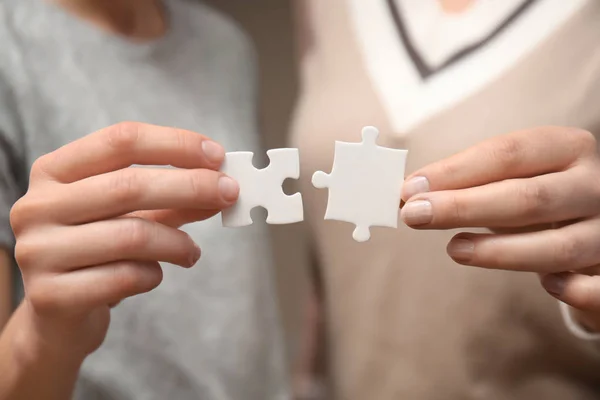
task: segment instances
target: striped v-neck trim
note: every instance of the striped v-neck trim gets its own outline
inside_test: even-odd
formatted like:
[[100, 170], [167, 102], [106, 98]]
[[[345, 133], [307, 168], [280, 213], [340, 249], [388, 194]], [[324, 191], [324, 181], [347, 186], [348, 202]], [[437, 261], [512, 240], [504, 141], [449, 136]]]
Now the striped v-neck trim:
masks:
[[[444, 16], [432, 6], [437, 4], [430, 0], [394, 0], [405, 12], [404, 27], [412, 35], [413, 55], [402, 41], [387, 0], [368, 1], [362, 0], [345, 0], [350, 5], [350, 19], [367, 72], [375, 90], [389, 118], [394, 131], [406, 132], [434, 115], [465, 99], [500, 77], [554, 34], [565, 23], [586, 4], [598, 0], [513, 0], [509, 2], [489, 3], [484, 10], [466, 11], [462, 16]], [[419, 55], [423, 69], [419, 70], [415, 55]], [[449, 36], [455, 29], [457, 35]], [[413, 49], [420, 49], [419, 54]]]
[[530, 7], [536, 0], [525, 0], [495, 28], [486, 36], [474, 44], [466, 46], [457, 51], [439, 66], [435, 67], [427, 64], [426, 60], [422, 56], [417, 46], [411, 38], [410, 34], [404, 21], [405, 15], [395, 0], [386, 0], [397, 29], [400, 39], [421, 77], [425, 79], [457, 62], [483, 47], [495, 38]]

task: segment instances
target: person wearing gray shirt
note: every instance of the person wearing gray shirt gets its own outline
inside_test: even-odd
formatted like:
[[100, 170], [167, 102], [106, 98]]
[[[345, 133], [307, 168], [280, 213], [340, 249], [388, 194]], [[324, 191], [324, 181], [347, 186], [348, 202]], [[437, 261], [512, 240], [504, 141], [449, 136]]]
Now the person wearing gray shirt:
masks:
[[[62, 1], [75, 13], [41, 0], [6, 0], [0, 3], [0, 220], [0, 246], [11, 254], [16, 241], [8, 218], [19, 226], [30, 223], [10, 208], [23, 196], [34, 196], [29, 176], [33, 163], [50, 152], [75, 154], [73, 142], [83, 150], [89, 134], [127, 120], [178, 128], [188, 145], [201, 138], [188, 137], [193, 130], [209, 137], [226, 151], [243, 150], [261, 152], [255, 107], [256, 89], [255, 55], [247, 37], [232, 22], [199, 1], [166, 0], [161, 4], [166, 30], [150, 40], [129, 40], [73, 1]], [[223, 229], [218, 216], [180, 228], [202, 247], [202, 257], [195, 269], [182, 269], [160, 259], [163, 272], [161, 284], [144, 295], [126, 298], [110, 311], [111, 325], [100, 347], [85, 358], [79, 370], [76, 387], [57, 389], [57, 393], [68, 393], [78, 399], [159, 400], [170, 399], [228, 399], [261, 400], [289, 398], [282, 332], [279, 322], [268, 235], [262, 223], [243, 229]], [[10, 355], [17, 332], [26, 332], [18, 308], [0, 337], [0, 374], [0, 399], [14, 399], [27, 392], [27, 398], [60, 398], [38, 377], [62, 373], [39, 366], [21, 374], [11, 367]], [[17, 301], [40, 294], [27, 285], [26, 262], [22, 266], [26, 294], [16, 289]], [[151, 128], [154, 133], [164, 132], [166, 144], [173, 129]], [[28, 229], [15, 229], [17, 247]], [[95, 153], [90, 154], [84, 168], [94, 168]], [[69, 157], [55, 156], [53, 168]], [[114, 17], [118, 0], [107, 6]], [[35, 356], [27, 352], [29, 366]], [[52, 241], [52, 235], [46, 235], [44, 243]], [[179, 195], [172, 191], [161, 195]]]

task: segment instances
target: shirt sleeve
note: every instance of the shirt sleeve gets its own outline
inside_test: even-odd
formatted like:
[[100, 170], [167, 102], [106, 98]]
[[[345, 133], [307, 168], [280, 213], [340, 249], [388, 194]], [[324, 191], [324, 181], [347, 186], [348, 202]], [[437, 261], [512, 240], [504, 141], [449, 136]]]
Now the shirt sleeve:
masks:
[[[17, 95], [11, 86], [13, 82], [6, 78], [6, 74], [0, 73], [0, 249], [4, 249], [12, 256], [14, 252], [15, 239], [10, 223], [10, 211], [15, 202], [26, 192], [28, 184], [28, 168], [26, 167], [24, 130], [21, 124]], [[15, 261], [11, 257], [12, 280], [13, 291], [12, 296], [13, 307], [17, 305], [23, 297], [23, 287], [20, 272]]]
[[12, 206], [24, 193], [26, 189], [26, 176], [24, 159], [22, 130], [19, 123], [19, 117], [16, 98], [6, 79], [0, 75], [0, 246], [12, 252], [14, 240], [9, 218]]
[[28, 169], [25, 162], [25, 140], [20, 111], [17, 79], [22, 85], [25, 80], [16, 78], [13, 73], [21, 73], [20, 62], [20, 51], [14, 43], [18, 42], [10, 28], [12, 17], [9, 13], [9, 8], [7, 4], [1, 3], [0, 8], [0, 141], [0, 248], [5, 248], [11, 253], [14, 246], [14, 238], [9, 219], [11, 207], [27, 191], [27, 181]]
[[[26, 192], [28, 184], [28, 169], [26, 162], [25, 131], [22, 124], [20, 101], [18, 90], [23, 89], [27, 80], [22, 76], [18, 77], [13, 74], [23, 74], [21, 64], [21, 53], [16, 45], [18, 41], [11, 29], [13, 19], [9, 12], [12, 2], [0, 2], [0, 250], [5, 249], [11, 257], [14, 252], [15, 239], [10, 224], [10, 211], [15, 202]], [[16, 264], [12, 258], [13, 305], [17, 305], [23, 296], [23, 287], [20, 272]]]

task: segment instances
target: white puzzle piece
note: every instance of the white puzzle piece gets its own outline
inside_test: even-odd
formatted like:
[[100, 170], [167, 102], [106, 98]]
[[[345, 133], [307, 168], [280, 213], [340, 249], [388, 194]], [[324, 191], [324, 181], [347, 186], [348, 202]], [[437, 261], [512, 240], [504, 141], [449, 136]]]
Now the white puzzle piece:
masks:
[[268, 213], [266, 222], [270, 224], [286, 224], [298, 222], [303, 220], [303, 207], [301, 194], [286, 195], [282, 188], [283, 181], [289, 178], [298, 179], [300, 174], [299, 155], [298, 149], [273, 149], [266, 152], [270, 160], [269, 166], [263, 169], [256, 169], [253, 164], [253, 152], [233, 152], [227, 153], [221, 171], [238, 182], [240, 190], [237, 202], [231, 207], [222, 211], [222, 224], [226, 227], [238, 227], [250, 225], [253, 223], [250, 213], [252, 209], [258, 206], [264, 207]]
[[365, 127], [362, 131], [362, 143], [348, 143], [336, 141], [333, 165], [330, 175], [320, 171], [315, 172], [312, 178], [313, 185], [317, 188], [329, 188], [327, 209], [325, 215], [325, 220], [336, 220], [352, 223], [356, 225], [353, 236], [356, 241], [363, 242], [370, 239], [370, 226], [377, 226], [397, 228], [402, 186], [404, 181], [405, 167], [408, 151], [404, 150], [381, 147], [375, 144], [380, 132], [374, 127]]

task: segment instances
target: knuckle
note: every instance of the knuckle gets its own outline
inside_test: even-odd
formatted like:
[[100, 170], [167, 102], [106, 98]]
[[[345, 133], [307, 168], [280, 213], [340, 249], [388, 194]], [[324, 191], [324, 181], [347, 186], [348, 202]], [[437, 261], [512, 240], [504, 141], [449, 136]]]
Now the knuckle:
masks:
[[49, 153], [41, 156], [36, 159], [32, 164], [30, 171], [30, 180], [33, 181], [43, 176], [47, 176], [48, 167], [52, 162], [54, 158], [54, 153]]
[[586, 130], [575, 128], [569, 128], [567, 132], [574, 146], [579, 153], [587, 153], [591, 152], [595, 153], [597, 149], [597, 140], [595, 136], [590, 132]]
[[591, 200], [595, 206], [596, 211], [600, 209], [600, 160], [594, 160], [594, 162], [584, 164], [574, 168], [570, 171], [573, 182], [577, 185], [577, 190], [584, 196], [585, 196]]
[[47, 313], [59, 309], [60, 305], [53, 289], [49, 283], [49, 279], [40, 278], [35, 279], [28, 279], [25, 288], [25, 296], [33, 307], [38, 311], [43, 313]]
[[135, 146], [139, 139], [141, 128], [141, 124], [137, 122], [125, 121], [127, 122], [121, 122], [115, 125], [109, 127], [104, 131], [109, 146], [118, 151], [125, 151], [130, 149]]
[[122, 224], [121, 234], [119, 235], [121, 239], [119, 239], [121, 250], [125, 252], [130, 252], [145, 248], [151, 240], [151, 225], [141, 218], [128, 218], [126, 222]]
[[130, 202], [139, 199], [142, 193], [141, 183], [139, 177], [134, 169], [124, 169], [111, 174], [109, 185], [109, 192], [115, 201], [120, 202]]
[[448, 213], [449, 219], [447, 222], [453, 225], [460, 224], [464, 222], [465, 214], [465, 209], [462, 201], [455, 195], [450, 195], [448, 202], [449, 206], [448, 207]]
[[558, 242], [554, 247], [554, 261], [561, 266], [568, 266], [571, 268], [575, 268], [579, 267], [579, 261], [584, 253], [584, 243], [579, 239], [572, 235], [560, 235]]
[[131, 262], [133, 263], [126, 263], [116, 264], [112, 269], [112, 283], [119, 293], [120, 297], [131, 295], [147, 291], [159, 284], [162, 279], [162, 269], [158, 266]]
[[38, 259], [42, 249], [41, 248], [38, 242], [27, 237], [17, 239], [14, 250], [15, 261], [23, 273], [27, 273], [35, 263], [36, 259]]
[[447, 161], [443, 161], [438, 164], [440, 171], [440, 176], [455, 176], [458, 171], [458, 169], [457, 164]]
[[523, 150], [522, 145], [518, 137], [506, 136], [499, 140], [491, 149], [491, 157], [499, 162], [503, 166], [508, 169], [516, 168], [520, 162]]
[[134, 291], [138, 286], [140, 281], [138, 267], [133, 263], [115, 264], [111, 269], [111, 279], [113, 287], [115, 287], [119, 293], [128, 293]]
[[41, 196], [37, 196], [30, 193], [24, 196], [15, 202], [11, 208], [9, 216], [9, 221], [15, 235], [16, 236], [20, 235], [26, 229], [29, 224], [39, 222], [47, 218], [50, 213], [48, 211], [48, 200]]
[[188, 149], [190, 144], [190, 138], [189, 134], [185, 131], [181, 129], [178, 129], [172, 128], [172, 131], [174, 135], [177, 145], [178, 148], [184, 150]]
[[10, 211], [9, 218], [10, 224], [15, 235], [18, 236], [20, 232], [22, 232], [26, 223], [27, 218], [25, 217], [29, 214], [28, 210], [29, 206], [25, 198], [21, 198], [16, 202], [13, 205]]
[[541, 184], [534, 182], [527, 182], [518, 188], [517, 198], [521, 200], [520, 208], [525, 216], [531, 218], [537, 218], [544, 214], [544, 212], [548, 207], [549, 203], [552, 201], [552, 197], [547, 187]]
[[[207, 199], [215, 200], [217, 196], [215, 190], [208, 190], [207, 185], [207, 175], [200, 170], [198, 171], [190, 171], [189, 178], [189, 183], [190, 189], [194, 198]], [[214, 188], [216, 189], [216, 183]]]

